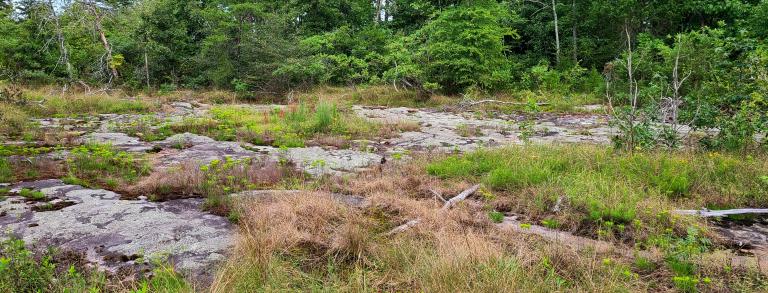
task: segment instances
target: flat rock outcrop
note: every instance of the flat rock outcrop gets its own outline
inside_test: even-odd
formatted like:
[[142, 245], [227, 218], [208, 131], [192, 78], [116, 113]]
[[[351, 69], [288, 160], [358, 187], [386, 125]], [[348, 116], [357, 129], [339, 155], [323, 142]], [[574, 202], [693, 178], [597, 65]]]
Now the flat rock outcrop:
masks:
[[68, 185], [58, 180], [44, 180], [13, 185], [11, 193], [26, 188], [41, 191], [47, 198], [42, 201], [31, 201], [13, 194], [0, 202], [0, 225], [3, 229], [20, 238], [30, 245], [43, 248], [52, 246], [60, 249], [84, 252], [89, 262], [109, 271], [140, 268], [147, 265], [152, 258], [167, 258], [178, 270], [196, 282], [210, 282], [214, 264], [224, 259], [227, 252], [233, 244], [235, 232], [233, 225], [225, 218], [200, 211], [201, 199], [173, 200], [159, 203], [140, 200], [121, 200], [119, 195], [110, 191], [89, 189], [74, 185]]

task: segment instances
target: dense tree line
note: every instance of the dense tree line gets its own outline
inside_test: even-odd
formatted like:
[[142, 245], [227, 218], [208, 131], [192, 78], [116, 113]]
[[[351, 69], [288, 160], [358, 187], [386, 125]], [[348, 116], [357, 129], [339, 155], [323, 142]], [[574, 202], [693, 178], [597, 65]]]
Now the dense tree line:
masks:
[[662, 45], [674, 46], [676, 35], [718, 30], [722, 40], [735, 39], [729, 62], [761, 45], [768, 32], [768, 5], [766, 1], [746, 0], [709, 1], [610, 0], [571, 1], [565, 0], [470, 1], [450, 0], [266, 0], [248, 1], [226, 0], [198, 1], [144, 0], [7, 0], [0, 4], [0, 30], [4, 36], [0, 44], [0, 64], [3, 78], [28, 83], [107, 83], [132, 87], [208, 87], [227, 88], [250, 92], [281, 92], [291, 88], [321, 83], [341, 85], [372, 83], [387, 83], [423, 89], [459, 92], [471, 87], [493, 90], [524, 87], [551, 86], [552, 81], [574, 83], [594, 69], [598, 72], [627, 50], [624, 31], [628, 29], [633, 45], [643, 42], [658, 42]]
[[496, 92], [526, 89], [564, 96], [578, 91], [605, 96], [617, 115], [631, 122], [620, 128], [631, 135], [633, 148], [663, 136], [642, 127], [644, 119], [702, 128], [715, 127], [722, 130], [710, 144], [714, 146], [738, 148], [748, 144], [754, 134], [768, 129], [768, 44], [768, 0], [734, 0], [714, 1], [692, 0], [525, 0], [502, 1], [482, 0], [210, 0], [191, 1], [157, 0], [3, 0], [0, 10], [0, 79], [22, 84], [99, 85], [137, 89], [212, 88], [229, 89], [244, 95], [276, 94], [320, 84], [338, 85], [387, 84], [428, 93]]

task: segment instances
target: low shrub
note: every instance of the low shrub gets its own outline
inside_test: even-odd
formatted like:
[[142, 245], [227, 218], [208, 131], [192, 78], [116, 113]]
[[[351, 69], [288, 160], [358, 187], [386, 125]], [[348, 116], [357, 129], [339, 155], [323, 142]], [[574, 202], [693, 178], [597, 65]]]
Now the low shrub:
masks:
[[115, 189], [120, 186], [125, 186], [136, 181], [141, 177], [149, 174], [150, 167], [144, 159], [135, 157], [134, 155], [124, 151], [118, 151], [109, 145], [95, 144], [89, 144], [70, 149], [70, 154], [66, 161], [67, 181], [90, 187], [97, 187]]

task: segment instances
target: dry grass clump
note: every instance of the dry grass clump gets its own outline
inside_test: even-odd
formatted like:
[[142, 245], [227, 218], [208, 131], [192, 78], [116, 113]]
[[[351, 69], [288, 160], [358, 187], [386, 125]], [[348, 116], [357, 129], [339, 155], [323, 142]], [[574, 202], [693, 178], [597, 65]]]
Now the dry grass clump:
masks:
[[295, 288], [311, 288], [312, 279], [301, 271], [324, 266], [331, 260], [340, 263], [344, 263], [351, 259], [362, 259], [367, 248], [367, 233], [356, 230], [366, 225], [351, 225], [360, 219], [358, 212], [334, 199], [329, 194], [308, 192], [297, 195], [278, 196], [266, 198], [244, 199], [240, 202], [243, 215], [240, 225], [241, 229], [240, 238], [233, 254], [238, 256], [229, 261], [220, 272], [212, 287], [212, 292], [241, 292], [259, 290], [275, 290]]
[[0, 182], [33, 181], [31, 180], [53, 179], [60, 178], [66, 174], [63, 162], [42, 157], [24, 158], [17, 157], [11, 158], [0, 157]]
[[232, 160], [231, 163], [218, 161], [211, 164], [202, 164], [192, 161], [186, 161], [178, 165], [167, 168], [154, 173], [143, 179], [132, 188], [132, 194], [152, 195], [155, 200], [167, 200], [190, 197], [204, 197], [208, 195], [239, 190], [257, 189], [271, 186], [283, 180], [286, 175], [291, 175], [289, 171], [285, 168], [272, 161], [248, 160]]
[[25, 107], [25, 111], [31, 115], [41, 117], [64, 116], [71, 116], [87, 114], [120, 113], [141, 113], [148, 112], [159, 109], [160, 105], [157, 100], [145, 98], [133, 97], [129, 96], [121, 91], [103, 92], [93, 92], [73, 91], [63, 92], [50, 88], [39, 88], [25, 91], [25, 95], [31, 101], [27, 107]]
[[[424, 195], [432, 190], [443, 193], [449, 198], [467, 187], [466, 183], [446, 184], [425, 174], [422, 165], [415, 163], [388, 169], [382, 174], [370, 174], [333, 187], [338, 191], [366, 196], [367, 204], [362, 208], [351, 208], [324, 192], [310, 192], [242, 201], [241, 237], [231, 259], [220, 272], [212, 288], [213, 292], [267, 291], [274, 290], [391, 291], [465, 292], [508, 291], [548, 292], [562, 290], [629, 290], [643, 288], [637, 280], [622, 276], [626, 265], [619, 261], [601, 266], [602, 256], [552, 247], [534, 239], [527, 240], [497, 230], [485, 214], [484, 205], [474, 200], [468, 201], [449, 211], [440, 211], [441, 201]], [[407, 232], [395, 235], [385, 235], [390, 229], [413, 217], [421, 219], [420, 224]]]
[[157, 93], [150, 96], [153, 98], [162, 101], [163, 103], [167, 103], [179, 101], [192, 102], [191, 101], [209, 104], [219, 104], [234, 103], [238, 101], [237, 96], [234, 92], [222, 90], [176, 90], [171, 92]]
[[422, 128], [418, 122], [405, 120], [399, 120], [397, 121], [389, 121], [381, 123], [378, 132], [378, 137], [385, 138], [392, 138], [397, 137], [403, 132], [415, 132], [420, 130]]
[[26, 113], [19, 108], [19, 107], [4, 103], [0, 103], [0, 136], [15, 137], [24, 133], [24, 131], [30, 127], [29, 119]]
[[425, 107], [435, 107], [456, 104], [460, 98], [435, 94], [431, 95], [420, 94], [416, 91], [397, 88], [387, 85], [373, 85], [371, 86], [343, 87], [321, 86], [298, 94], [294, 94], [287, 97], [288, 102], [303, 101], [310, 102], [320, 100], [334, 101], [340, 104], [349, 104], [396, 107], [412, 107], [416, 108]]
[[[361, 207], [347, 206], [326, 192], [306, 192], [241, 201], [241, 237], [230, 261], [224, 266], [212, 288], [213, 292], [270, 291], [322, 291], [517, 292], [588, 292], [700, 290], [719, 291], [735, 288], [754, 290], [768, 284], [754, 269], [730, 268], [722, 263], [705, 265], [711, 249], [718, 246], [705, 238], [708, 233], [700, 223], [683, 217], [664, 217], [664, 223], [645, 222], [641, 224], [656, 227], [688, 227], [688, 231], [659, 231], [642, 227], [636, 229], [647, 234], [627, 237], [620, 233], [602, 233], [593, 237], [609, 240], [613, 249], [599, 251], [586, 248], [573, 248], [536, 235], [527, 236], [498, 228], [488, 215], [502, 194], [486, 187], [450, 210], [442, 210], [443, 198], [450, 199], [477, 180], [441, 179], [426, 172], [425, 167], [430, 160], [425, 154], [408, 163], [388, 164], [382, 171], [364, 173], [354, 178], [327, 182], [320, 189], [363, 196], [367, 202]], [[562, 222], [585, 221], [583, 211], [572, 207], [572, 202], [564, 202], [559, 213]], [[669, 208], [668, 203], [649, 197], [638, 202], [638, 206], [653, 214]], [[390, 234], [391, 229], [415, 218], [420, 222], [405, 232]], [[594, 229], [608, 231], [605, 222]], [[526, 189], [534, 196], [543, 189]], [[642, 210], [637, 216], [646, 220]]]
[[237, 220], [238, 216], [232, 207], [229, 195], [240, 191], [272, 188], [281, 184], [289, 184], [295, 180], [302, 181], [304, 176], [297, 172], [293, 166], [280, 164], [267, 160], [242, 159], [236, 160], [228, 157], [223, 160], [215, 160], [207, 164], [200, 165], [196, 162], [190, 161], [155, 172], [128, 189], [126, 193], [134, 197], [142, 195], [148, 196], [150, 199], [159, 201], [191, 197], [202, 197], [206, 199], [205, 208], [215, 214], [227, 216], [232, 220]]
[[[380, 211], [381, 207], [375, 203], [361, 210], [346, 206], [326, 193], [309, 192], [242, 202], [244, 213], [241, 222], [241, 237], [231, 259], [220, 272], [212, 288], [212, 292], [228, 292], [284, 290], [378, 291], [479, 292], [521, 291], [544, 292], [563, 290], [628, 290], [641, 288], [637, 281], [622, 275], [623, 264], [618, 262], [603, 265], [601, 256], [579, 253], [521, 239], [515, 235], [501, 235], [491, 227], [487, 219], [481, 220], [474, 216], [474, 209], [462, 207], [447, 213], [435, 212], [430, 202], [412, 200], [400, 209], [425, 216], [424, 224], [407, 233], [393, 236], [384, 236], [384, 232], [393, 225]], [[466, 225], [469, 218], [479, 225]]]

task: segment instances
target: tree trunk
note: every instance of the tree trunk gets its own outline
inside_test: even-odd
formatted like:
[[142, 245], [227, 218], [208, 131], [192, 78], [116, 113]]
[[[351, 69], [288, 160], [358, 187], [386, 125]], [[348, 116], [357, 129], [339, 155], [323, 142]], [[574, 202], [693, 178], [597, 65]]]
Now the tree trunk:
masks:
[[381, 17], [382, 11], [382, 0], [376, 0], [375, 3], [375, 10], [374, 21], [376, 22], [380, 22], [382, 21]]
[[560, 62], [560, 49], [559, 30], [558, 17], [556, 7], [556, 0], [552, 0], [551, 3], [553, 13], [554, 21], [555, 34], [556, 56], [556, 62], [559, 66]]
[[149, 67], [148, 62], [148, 56], [146, 47], [145, 45], [144, 52], [144, 68], [146, 80], [147, 89], [149, 90], [150, 88], [150, 77], [148, 67]]
[[101, 14], [94, 3], [89, 2], [85, 4], [89, 7], [89, 8], [94, 16], [94, 27], [99, 36], [106, 53], [107, 66], [111, 71], [112, 77], [110, 80], [118, 78], [118, 73], [116, 67], [111, 65], [112, 60], [113, 62], [112, 50], [109, 42], [105, 35], [101, 22], [102, 18]]
[[391, 7], [392, 4], [389, 2], [392, 0], [383, 0], [384, 2], [384, 16], [383, 20], [385, 21], [389, 21], [389, 15], [390, 15], [389, 11]]
[[61, 62], [65, 64], [66, 69], [70, 83], [74, 78], [71, 64], [69, 61], [68, 48], [67, 50], [65, 38], [60, 24], [58, 15], [56, 15], [56, 11], [52, 2], [54, 1], [49, 0], [48, 5], [51, 10], [51, 14], [53, 18], [55, 26], [57, 42], [59, 46], [60, 54], [60, 58], [59, 62]]
[[574, 64], [578, 64], [578, 57], [577, 32], [577, 14], [576, 1], [572, 0], [572, 56]]

